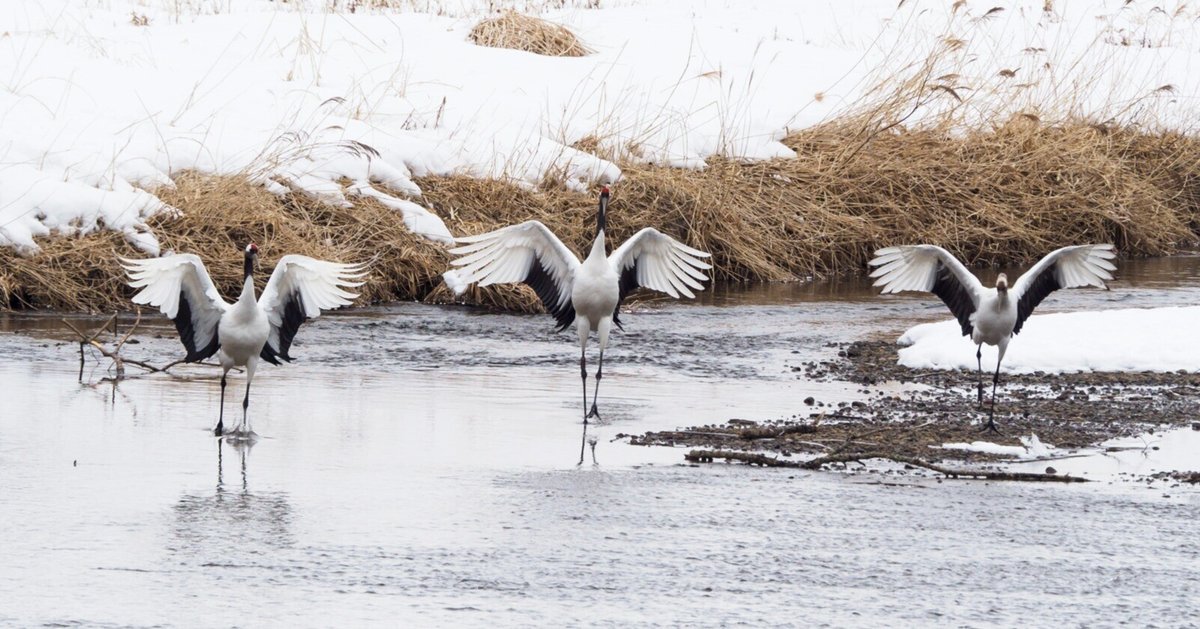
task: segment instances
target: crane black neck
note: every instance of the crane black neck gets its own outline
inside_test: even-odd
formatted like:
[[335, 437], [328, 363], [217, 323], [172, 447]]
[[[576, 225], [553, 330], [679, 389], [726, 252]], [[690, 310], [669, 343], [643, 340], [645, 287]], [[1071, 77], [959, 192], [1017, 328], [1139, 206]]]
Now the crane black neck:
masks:
[[254, 254], [248, 251], [244, 253], [244, 280], [251, 277], [253, 273], [254, 261]]
[[606, 215], [609, 196], [609, 192], [605, 191], [601, 193], [597, 218], [597, 226], [596, 237], [600, 236], [601, 232], [605, 231], [606, 227]]

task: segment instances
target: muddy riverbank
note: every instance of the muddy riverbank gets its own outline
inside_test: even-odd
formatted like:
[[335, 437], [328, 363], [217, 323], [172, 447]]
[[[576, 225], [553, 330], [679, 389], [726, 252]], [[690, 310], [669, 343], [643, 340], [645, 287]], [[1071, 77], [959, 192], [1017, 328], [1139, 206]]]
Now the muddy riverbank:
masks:
[[[633, 444], [765, 452], [786, 458], [796, 455], [827, 456], [831, 453], [882, 453], [904, 458], [915, 457], [934, 462], [957, 461], [979, 462], [1015, 459], [1023, 448], [1028, 455], [1047, 443], [1065, 453], [1099, 446], [1102, 442], [1173, 427], [1189, 426], [1200, 417], [1200, 373], [1132, 373], [1002, 374], [996, 394], [995, 420], [999, 433], [984, 430], [991, 403], [991, 375], [983, 374], [984, 391], [980, 405], [975, 371], [910, 369], [896, 363], [897, 344], [887, 337], [839, 344], [836, 358], [802, 361], [790, 366], [798, 379], [852, 382], [865, 399], [835, 402], [811, 396], [801, 401], [797, 413], [760, 423], [733, 418], [728, 423], [646, 433], [630, 437]], [[946, 449], [945, 444], [970, 444], [979, 440], [1010, 448]], [[879, 389], [880, 382], [904, 385]]]

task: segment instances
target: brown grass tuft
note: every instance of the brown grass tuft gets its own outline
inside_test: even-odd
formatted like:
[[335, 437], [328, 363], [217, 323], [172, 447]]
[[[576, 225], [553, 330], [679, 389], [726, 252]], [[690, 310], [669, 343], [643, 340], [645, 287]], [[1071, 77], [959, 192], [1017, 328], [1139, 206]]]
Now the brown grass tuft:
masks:
[[[164, 250], [199, 254], [226, 299], [236, 298], [241, 282], [241, 249], [250, 241], [258, 243], [262, 252], [262, 270], [256, 275], [261, 290], [279, 257], [293, 252], [340, 262], [370, 262], [368, 283], [358, 289], [363, 303], [402, 299], [429, 293], [440, 280], [444, 255], [441, 246], [408, 232], [399, 213], [371, 200], [362, 200], [353, 208], [337, 208], [296, 194], [283, 200], [242, 178], [184, 175], [176, 178], [177, 188], [158, 190], [158, 197], [182, 211], [179, 217], [160, 216], [149, 221]], [[51, 239], [40, 242], [42, 252], [25, 258], [8, 248], [0, 248], [0, 298], [8, 308], [46, 308], [81, 311], [128, 309], [132, 290], [127, 287], [117, 257], [145, 257], [115, 232], [105, 231], [81, 237]]]
[[[880, 130], [857, 121], [810, 128], [783, 139], [799, 157], [750, 163], [714, 158], [703, 171], [626, 162], [622, 181], [614, 185], [609, 224], [610, 247], [649, 225], [713, 254], [716, 280], [780, 280], [863, 272], [873, 249], [890, 244], [930, 242], [945, 246], [972, 264], [1025, 264], [1055, 248], [1073, 243], [1112, 242], [1130, 256], [1162, 255], [1195, 245], [1200, 228], [1200, 139], [1174, 133], [1149, 133], [1084, 122], [1052, 126], [1018, 115], [996, 129], [966, 132], [935, 128], [909, 132], [897, 127]], [[408, 233], [398, 213], [368, 200], [344, 210], [300, 196], [279, 198], [243, 179], [184, 175], [175, 189], [158, 192], [164, 201], [182, 209], [182, 216], [155, 218], [152, 225], [164, 248], [200, 254], [226, 297], [239, 290], [241, 249], [250, 239], [260, 244], [266, 270], [283, 254], [300, 253], [343, 262], [372, 261], [360, 303], [405, 299], [445, 302], [455, 300], [440, 278], [451, 257], [442, 246]], [[51, 308], [94, 311], [128, 306], [129, 294], [116, 257], [140, 255], [117, 233], [101, 232], [82, 237], [44, 239], [41, 253], [27, 258], [0, 247], [0, 295], [6, 308]], [[453, 234], [474, 234], [530, 219], [541, 220], [578, 253], [585, 253], [594, 233], [595, 196], [554, 188], [534, 192], [510, 183], [462, 177], [429, 177], [417, 181], [425, 192], [421, 202], [444, 219]], [[529, 311], [539, 308], [531, 290], [521, 286], [472, 288], [464, 300], [491, 307]]]
[[565, 27], [540, 18], [521, 14], [515, 11], [507, 10], [497, 17], [484, 20], [475, 25], [469, 33], [469, 40], [478, 45], [499, 48], [513, 49], [548, 56], [573, 57], [584, 56], [591, 53], [570, 30]]
[[[885, 245], [930, 242], [947, 247], [970, 263], [985, 265], [1029, 263], [1057, 247], [1075, 243], [1112, 242], [1127, 256], [1165, 255], [1195, 245], [1200, 228], [1200, 140], [1179, 134], [1102, 130], [1086, 122], [1050, 128], [1019, 117], [997, 129], [964, 134], [935, 129], [916, 132], [888, 131], [863, 142], [861, 127], [847, 124], [824, 126], [793, 134], [783, 141], [800, 155], [796, 158], [749, 163], [713, 158], [704, 171], [640, 164], [622, 164], [624, 177], [615, 187], [608, 224], [611, 248], [643, 226], [653, 226], [713, 254], [717, 280], [784, 280], [862, 272], [875, 249]], [[544, 222], [577, 252], [585, 253], [594, 231], [595, 197], [558, 190], [530, 192], [505, 183], [462, 178], [420, 180], [427, 202], [437, 208], [454, 234], [474, 234], [532, 218]], [[466, 300], [504, 308], [537, 309], [531, 291], [472, 288]], [[444, 289], [426, 298], [441, 302], [451, 297]]]

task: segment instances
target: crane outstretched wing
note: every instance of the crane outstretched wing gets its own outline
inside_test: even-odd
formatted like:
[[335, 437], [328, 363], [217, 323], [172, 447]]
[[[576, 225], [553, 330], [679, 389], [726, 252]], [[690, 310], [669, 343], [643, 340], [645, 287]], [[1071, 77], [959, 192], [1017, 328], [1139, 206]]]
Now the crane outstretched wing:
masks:
[[1018, 333], [1037, 305], [1048, 295], [1058, 289], [1091, 286], [1106, 288], [1104, 281], [1113, 279], [1111, 272], [1117, 269], [1111, 261], [1116, 257], [1113, 245], [1109, 244], [1069, 246], [1059, 249], [1045, 256], [1034, 266], [1018, 278], [1011, 291], [1013, 299], [1017, 300], [1018, 315], [1013, 334]]
[[162, 313], [173, 320], [187, 353], [185, 362], [195, 362], [213, 356], [219, 348], [218, 327], [221, 317], [230, 306], [221, 297], [200, 258], [191, 254], [177, 254], [163, 257], [137, 260], [122, 258], [120, 260], [130, 279], [129, 286], [142, 289], [131, 298], [134, 303], [158, 307]]
[[460, 256], [452, 261], [464, 286], [476, 282], [481, 286], [500, 283], [523, 282], [534, 289], [544, 307], [557, 321], [559, 331], [566, 329], [576, 318], [571, 296], [575, 273], [582, 263], [543, 223], [533, 220], [479, 235], [456, 238], [463, 245], [449, 251]]
[[299, 326], [309, 319], [318, 317], [322, 311], [349, 305], [358, 295], [345, 289], [361, 286], [365, 268], [364, 264], [345, 264], [319, 260], [304, 255], [286, 255], [280, 259], [259, 299], [259, 305], [267, 315], [270, 323], [270, 335], [260, 354], [262, 359], [277, 365], [280, 359], [291, 362], [292, 358], [288, 352]]
[[881, 294], [895, 293], [903, 291], [925, 291], [934, 293], [946, 304], [960, 324], [963, 336], [973, 333], [971, 318], [978, 307], [984, 292], [982, 284], [967, 268], [945, 249], [932, 245], [907, 245], [883, 248], [875, 252], [876, 257], [868, 262], [869, 266], [878, 267], [870, 273], [870, 277], [877, 278], [873, 285], [882, 287]]
[[609, 264], [619, 275], [619, 300], [613, 316], [614, 323], [620, 328], [619, 307], [629, 293], [638, 288], [643, 287], [662, 292], [676, 298], [683, 296], [694, 298], [694, 291], [704, 290], [700, 282], [710, 279], [701, 271], [713, 268], [701, 258], [708, 258], [710, 254], [688, 246], [653, 228], [644, 228], [618, 247], [608, 258]]

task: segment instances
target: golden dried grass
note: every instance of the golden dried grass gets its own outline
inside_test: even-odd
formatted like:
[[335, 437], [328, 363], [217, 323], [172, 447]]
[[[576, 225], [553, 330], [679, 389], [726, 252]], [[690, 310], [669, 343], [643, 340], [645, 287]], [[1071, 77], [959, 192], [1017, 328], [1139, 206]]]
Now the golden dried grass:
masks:
[[[243, 177], [217, 177], [185, 174], [177, 178], [175, 188], [158, 190], [158, 197], [182, 211], [178, 216], [161, 215], [149, 221], [164, 250], [199, 254], [224, 297], [231, 300], [240, 291], [242, 272], [241, 249], [251, 240], [260, 246], [262, 270], [256, 277], [261, 290], [275, 262], [283, 255], [297, 253], [340, 262], [370, 262], [368, 282], [358, 290], [361, 304], [392, 300], [429, 293], [439, 281], [444, 257], [440, 246], [406, 230], [399, 213], [371, 200], [362, 200], [351, 208], [337, 208], [297, 194], [281, 199]], [[47, 239], [39, 243], [43, 249], [35, 256], [23, 257], [8, 248], [0, 248], [0, 297], [8, 308], [45, 308], [81, 311], [128, 309], [131, 293], [117, 257], [144, 257], [117, 232], [103, 231], [85, 236]]]
[[[703, 171], [626, 162], [622, 181], [615, 186], [608, 224], [611, 245], [650, 225], [712, 253], [718, 280], [781, 280], [862, 272], [874, 248], [891, 244], [926, 242], [941, 244], [973, 264], [1026, 264], [1056, 247], [1081, 242], [1114, 242], [1127, 256], [1162, 255], [1195, 245], [1200, 228], [1200, 140], [1186, 135], [1111, 128], [1082, 122], [1051, 127], [1019, 116], [995, 129], [964, 132], [935, 127], [911, 132], [896, 128], [867, 134], [861, 121], [826, 125], [795, 133], [783, 140], [799, 157], [744, 163], [714, 157]], [[225, 295], [235, 295], [240, 283], [240, 249], [251, 239], [260, 244], [266, 269], [282, 254], [297, 253], [346, 262], [372, 261], [360, 303], [405, 299], [445, 302], [455, 300], [439, 278], [452, 258], [442, 246], [408, 233], [399, 214], [373, 201], [361, 201], [352, 208], [336, 208], [301, 196], [277, 197], [241, 178], [184, 175], [175, 189], [159, 191], [163, 200], [183, 210], [181, 217], [157, 217], [151, 223], [164, 248], [200, 254]], [[82, 237], [43, 239], [41, 253], [27, 258], [0, 247], [0, 297], [7, 308], [50, 308], [93, 311], [128, 306], [128, 295], [116, 257], [140, 255], [117, 233], [101, 232]], [[417, 181], [425, 192], [422, 203], [442, 217], [453, 234], [475, 234], [533, 218], [542, 221], [576, 251], [584, 254], [594, 233], [595, 196], [554, 188], [534, 192], [506, 182], [465, 177], [428, 177]], [[521, 286], [471, 288], [463, 300], [491, 307], [527, 311], [539, 308], [531, 290]]]
[[467, 37], [474, 43], [481, 46], [512, 49], [548, 56], [571, 57], [580, 57], [591, 53], [576, 36], [564, 26], [539, 18], [508, 10], [496, 17], [483, 20], [474, 26]]
[[[931, 242], [943, 245], [974, 265], [1029, 263], [1055, 248], [1073, 243], [1113, 242], [1128, 256], [1162, 255], [1195, 245], [1200, 227], [1200, 140], [1175, 133], [1148, 134], [1081, 123], [1049, 128], [1020, 118], [993, 130], [961, 133], [936, 128], [913, 132], [887, 131], [863, 144], [861, 127], [846, 123], [809, 129], [784, 138], [799, 157], [750, 163], [714, 158], [703, 171], [642, 164], [623, 164], [623, 179], [615, 188], [608, 221], [610, 248], [646, 225], [653, 226], [713, 254], [716, 280], [785, 280], [863, 272], [875, 248], [892, 244]], [[594, 231], [595, 197], [555, 189], [534, 193], [506, 183], [462, 178], [420, 180], [427, 202], [440, 210], [453, 234], [474, 234], [529, 219], [541, 220], [577, 252], [585, 253]], [[530, 290], [472, 288], [466, 301], [519, 310], [538, 309]], [[451, 295], [443, 288], [424, 299], [445, 302]]]

